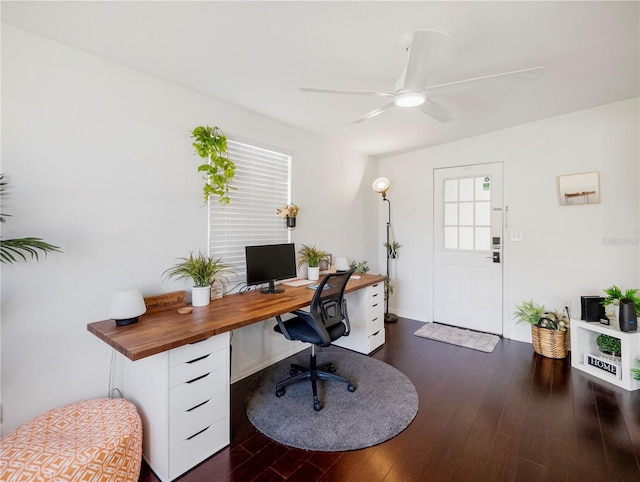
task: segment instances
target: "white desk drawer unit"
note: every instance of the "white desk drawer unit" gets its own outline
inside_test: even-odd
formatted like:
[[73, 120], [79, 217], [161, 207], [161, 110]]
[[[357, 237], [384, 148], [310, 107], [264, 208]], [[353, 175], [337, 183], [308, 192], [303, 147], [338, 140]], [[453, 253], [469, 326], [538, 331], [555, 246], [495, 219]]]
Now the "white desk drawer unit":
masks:
[[125, 359], [124, 388], [125, 396], [136, 404], [141, 414], [144, 429], [143, 442], [143, 454], [150, 467], [162, 481], [171, 481], [230, 443], [229, 388], [229, 333], [224, 333], [197, 343], [189, 344], [135, 362]]
[[349, 336], [340, 338], [334, 342], [335, 345], [350, 349], [367, 355], [380, 346], [385, 343], [384, 316], [384, 283], [377, 283], [361, 290], [345, 294], [351, 329]]

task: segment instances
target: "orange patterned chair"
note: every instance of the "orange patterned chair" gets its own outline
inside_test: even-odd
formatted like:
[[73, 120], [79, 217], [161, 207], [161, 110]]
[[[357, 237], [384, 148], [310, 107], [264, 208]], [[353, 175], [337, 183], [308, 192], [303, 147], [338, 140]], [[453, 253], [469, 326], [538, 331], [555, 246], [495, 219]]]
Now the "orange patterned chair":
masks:
[[137, 482], [140, 473], [142, 450], [142, 423], [135, 406], [124, 398], [109, 399], [94, 399], [69, 404], [49, 411], [20, 426], [0, 440], [0, 480], [9, 482], [18, 481], [126, 481]]

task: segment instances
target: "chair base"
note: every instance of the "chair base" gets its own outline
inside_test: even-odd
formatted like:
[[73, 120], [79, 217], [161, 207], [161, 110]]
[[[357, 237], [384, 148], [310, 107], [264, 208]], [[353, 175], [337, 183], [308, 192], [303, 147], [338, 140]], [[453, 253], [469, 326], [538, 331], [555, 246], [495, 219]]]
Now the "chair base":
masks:
[[317, 366], [314, 347], [312, 345], [312, 352], [310, 356], [310, 363], [308, 368], [297, 364], [291, 364], [290, 373], [291, 376], [276, 384], [276, 396], [281, 398], [285, 393], [285, 387], [303, 380], [311, 380], [313, 399], [313, 406], [315, 411], [321, 410], [321, 406], [317, 394], [317, 380], [330, 380], [343, 382], [347, 384], [347, 388], [350, 392], [354, 392], [355, 388], [352, 384], [349, 379], [335, 374], [335, 368], [331, 362]]

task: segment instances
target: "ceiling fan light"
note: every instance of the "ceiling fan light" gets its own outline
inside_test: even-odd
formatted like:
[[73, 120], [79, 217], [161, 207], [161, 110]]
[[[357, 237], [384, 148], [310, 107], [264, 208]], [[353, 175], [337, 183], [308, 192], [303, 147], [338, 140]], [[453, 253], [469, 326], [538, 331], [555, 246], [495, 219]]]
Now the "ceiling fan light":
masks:
[[414, 107], [420, 105], [424, 103], [426, 99], [426, 95], [421, 92], [406, 92], [399, 95], [395, 97], [394, 102], [397, 106], [402, 107]]

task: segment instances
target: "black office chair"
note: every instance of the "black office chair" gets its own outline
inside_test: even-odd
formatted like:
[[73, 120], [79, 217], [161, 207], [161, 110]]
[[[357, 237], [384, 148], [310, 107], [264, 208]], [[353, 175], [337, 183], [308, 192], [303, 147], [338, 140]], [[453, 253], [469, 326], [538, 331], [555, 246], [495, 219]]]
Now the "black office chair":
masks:
[[317, 393], [317, 379], [340, 381], [346, 383], [349, 391], [354, 392], [355, 388], [348, 379], [335, 374], [335, 368], [332, 363], [326, 363], [318, 367], [316, 361], [315, 346], [329, 347], [334, 340], [344, 336], [348, 336], [350, 328], [344, 291], [347, 283], [354, 270], [348, 272], [330, 273], [326, 275], [319, 284], [312, 299], [309, 311], [297, 310], [292, 313], [298, 316], [284, 322], [280, 316], [276, 316], [277, 324], [273, 329], [277, 332], [282, 334], [288, 339], [312, 343], [309, 368], [296, 364], [292, 364], [290, 370], [290, 377], [276, 384], [276, 396], [281, 397], [285, 392], [285, 387], [302, 380], [310, 380], [312, 385], [314, 410], [321, 410]]

